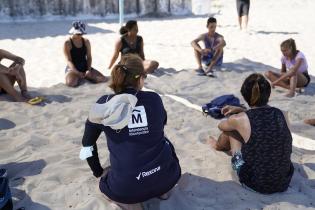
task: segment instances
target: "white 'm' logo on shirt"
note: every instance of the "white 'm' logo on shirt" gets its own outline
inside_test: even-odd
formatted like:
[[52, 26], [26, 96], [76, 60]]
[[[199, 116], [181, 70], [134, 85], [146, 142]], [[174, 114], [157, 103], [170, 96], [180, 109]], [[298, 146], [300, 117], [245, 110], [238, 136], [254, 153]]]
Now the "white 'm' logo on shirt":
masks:
[[132, 112], [132, 116], [128, 124], [128, 128], [135, 128], [144, 127], [148, 125], [147, 121], [147, 117], [144, 106], [138, 106], [134, 108]]

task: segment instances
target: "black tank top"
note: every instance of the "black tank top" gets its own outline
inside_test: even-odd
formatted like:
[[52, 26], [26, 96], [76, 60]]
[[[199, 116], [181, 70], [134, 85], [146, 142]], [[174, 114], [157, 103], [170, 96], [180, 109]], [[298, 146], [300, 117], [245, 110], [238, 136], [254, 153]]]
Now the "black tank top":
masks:
[[254, 190], [258, 192], [267, 194], [277, 192], [283, 192], [288, 188], [294, 169], [290, 158], [292, 151], [292, 137], [284, 116], [281, 110], [273, 107], [263, 107], [249, 110], [246, 113], [249, 119], [251, 127], [251, 133], [249, 141], [242, 146], [242, 155], [245, 162], [242, 166], [239, 174], [240, 182], [243, 183]]
[[87, 50], [86, 48], [84, 39], [82, 37], [82, 46], [81, 48], [77, 48], [74, 44], [71, 38], [70, 39], [72, 48], [71, 48], [70, 52], [72, 61], [77, 70], [81, 72], [85, 72], [87, 69]]
[[141, 36], [137, 36], [136, 38], [136, 42], [133, 46], [129, 45], [129, 44], [126, 38], [127, 35], [122, 35], [124, 36], [121, 36], [122, 47], [121, 47], [120, 51], [122, 55], [130, 53], [135, 54], [136, 54], [140, 55], [141, 51], [141, 45], [143, 41], [142, 37]]

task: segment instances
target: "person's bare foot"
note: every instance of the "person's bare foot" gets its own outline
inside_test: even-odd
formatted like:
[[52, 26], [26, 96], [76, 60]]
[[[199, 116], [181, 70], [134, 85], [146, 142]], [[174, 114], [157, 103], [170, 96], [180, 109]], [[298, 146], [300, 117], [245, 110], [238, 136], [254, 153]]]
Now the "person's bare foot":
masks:
[[313, 119], [306, 119], [305, 118], [304, 123], [310, 125], [315, 126], [315, 118]]
[[28, 92], [27, 90], [23, 90], [22, 89], [21, 94], [25, 99], [31, 99], [32, 97]]
[[213, 136], [209, 136], [209, 140], [208, 138], [207, 143], [208, 144], [214, 149], [217, 150], [218, 146], [217, 148], [217, 141]]
[[169, 199], [170, 195], [170, 193], [166, 193], [158, 197], [160, 200], [165, 200]]
[[14, 97], [15, 102], [27, 102], [27, 99], [22, 96], [18, 96]]
[[295, 92], [290, 92], [284, 95], [287, 96], [285, 97], [291, 98], [295, 96]]

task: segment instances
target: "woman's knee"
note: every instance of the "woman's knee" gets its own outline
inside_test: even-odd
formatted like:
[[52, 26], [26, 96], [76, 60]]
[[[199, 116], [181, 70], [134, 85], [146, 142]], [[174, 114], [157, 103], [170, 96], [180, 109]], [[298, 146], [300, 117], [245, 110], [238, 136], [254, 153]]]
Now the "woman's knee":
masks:
[[157, 69], [159, 67], [159, 63], [156, 61], [152, 61], [151, 65], [153, 69]]
[[70, 77], [71, 78], [67, 77], [66, 80], [66, 85], [69, 87], [74, 87], [78, 86], [79, 81], [76, 79], [74, 79]]
[[271, 77], [272, 73], [273, 72], [269, 70], [264, 73], [265, 77], [267, 77], [269, 79]]

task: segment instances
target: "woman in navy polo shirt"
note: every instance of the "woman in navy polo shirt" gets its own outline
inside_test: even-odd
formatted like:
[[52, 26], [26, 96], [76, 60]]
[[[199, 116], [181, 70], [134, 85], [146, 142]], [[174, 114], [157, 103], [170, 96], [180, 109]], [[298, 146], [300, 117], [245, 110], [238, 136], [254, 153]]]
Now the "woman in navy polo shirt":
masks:
[[[179, 179], [181, 175], [181, 169], [173, 146], [169, 140], [164, 136], [164, 126], [167, 120], [167, 116], [161, 99], [159, 95], [153, 92], [141, 91], [146, 77], [141, 58], [135, 55], [122, 56], [121, 62], [111, 72], [112, 80], [110, 86], [116, 94], [102, 96], [91, 109], [88, 120], [86, 121], [85, 130], [82, 142], [83, 146], [80, 153], [81, 159], [86, 159], [95, 177], [101, 177], [100, 182], [100, 189], [109, 199], [125, 209], [142, 209], [141, 203], [151, 198], [158, 197], [162, 199], [167, 197], [167, 192], [172, 189]], [[110, 166], [103, 169], [99, 161], [96, 141], [103, 130], [106, 136], [108, 148], [110, 153]]]

